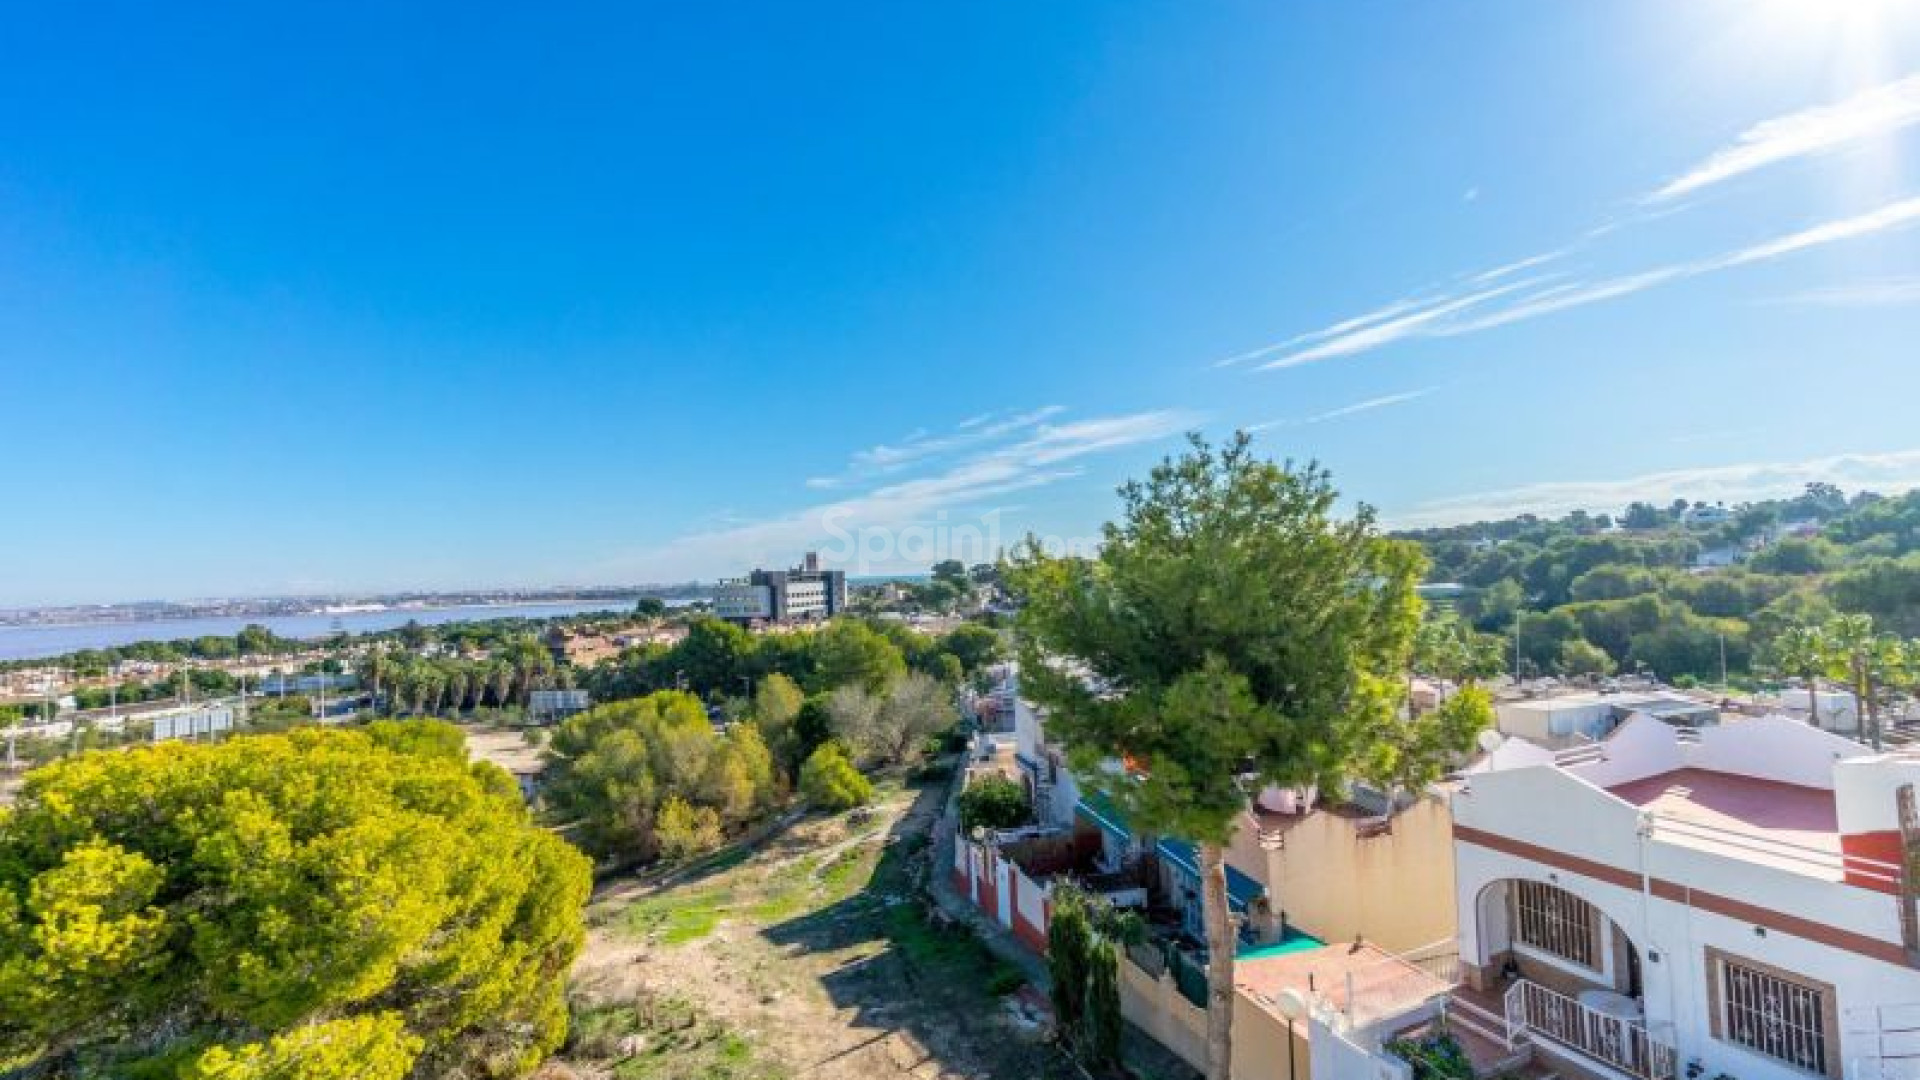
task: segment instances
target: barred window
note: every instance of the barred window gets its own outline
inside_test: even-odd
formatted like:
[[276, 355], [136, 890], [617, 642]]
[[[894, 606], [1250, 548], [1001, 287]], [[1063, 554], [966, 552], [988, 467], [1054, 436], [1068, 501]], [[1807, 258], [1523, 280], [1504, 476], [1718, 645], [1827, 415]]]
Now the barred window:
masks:
[[1579, 897], [1550, 884], [1530, 881], [1515, 881], [1513, 894], [1514, 938], [1518, 942], [1591, 970], [1600, 970], [1598, 935], [1599, 918], [1594, 908]]
[[1824, 1075], [1829, 1071], [1828, 1024], [1826, 993], [1823, 989], [1721, 956], [1718, 960], [1721, 996], [1721, 1028], [1725, 1039], [1813, 1074]]

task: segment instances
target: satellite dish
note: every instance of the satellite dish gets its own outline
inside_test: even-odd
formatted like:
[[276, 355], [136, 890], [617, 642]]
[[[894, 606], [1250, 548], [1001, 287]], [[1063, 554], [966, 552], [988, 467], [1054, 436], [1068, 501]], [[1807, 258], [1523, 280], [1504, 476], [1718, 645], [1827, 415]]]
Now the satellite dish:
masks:
[[1496, 752], [1503, 744], [1506, 738], [1497, 730], [1489, 728], [1481, 732], [1477, 737], [1477, 743], [1482, 750], [1488, 753]]
[[1298, 989], [1287, 988], [1280, 991], [1274, 999], [1276, 1007], [1282, 1016], [1290, 1020], [1301, 1020], [1307, 1016], [1309, 1009], [1307, 999]]

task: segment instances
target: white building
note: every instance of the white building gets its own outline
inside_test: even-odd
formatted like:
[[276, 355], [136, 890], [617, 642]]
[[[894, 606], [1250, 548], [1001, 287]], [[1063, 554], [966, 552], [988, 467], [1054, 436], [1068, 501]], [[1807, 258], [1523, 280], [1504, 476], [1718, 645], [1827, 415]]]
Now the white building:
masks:
[[1495, 707], [1497, 728], [1503, 734], [1546, 746], [1559, 747], [1604, 738], [1635, 714], [1647, 714], [1677, 726], [1696, 727], [1719, 723], [1719, 712], [1715, 706], [1677, 692], [1656, 690], [1619, 692], [1577, 691], [1497, 702]]
[[1734, 511], [1723, 506], [1710, 506], [1696, 505], [1682, 512], [1681, 517], [1682, 524], [1688, 527], [1705, 528], [1721, 525], [1733, 520], [1736, 516]]
[[1770, 710], [1805, 721], [1826, 730], [1849, 735], [1860, 733], [1860, 716], [1856, 696], [1848, 690], [1826, 688], [1818, 689], [1810, 693], [1803, 688], [1786, 690], [1758, 699], [1758, 703]]
[[1727, 545], [1700, 551], [1693, 556], [1691, 566], [1696, 569], [1717, 569], [1731, 567], [1743, 561], [1746, 553], [1744, 549], [1736, 545]]
[[213, 738], [231, 731], [234, 725], [233, 705], [227, 702], [209, 702], [201, 704], [188, 705], [141, 714], [138, 718], [152, 722], [152, 740]]
[[1920, 757], [1872, 753], [1854, 742], [1780, 716], [1688, 730], [1636, 716], [1604, 742], [1557, 753], [1511, 739], [1472, 770], [1453, 799], [1460, 960], [1467, 984], [1456, 996], [1456, 1019], [1578, 1074], [1660, 1080], [1877, 1079], [1920, 1074], [1920, 970], [1916, 970], [1915, 888], [1900, 866], [1920, 852], [1920, 813], [1913, 809]]
[[754, 584], [745, 580], [722, 581], [714, 591], [712, 599], [712, 612], [718, 618], [742, 622], [771, 620], [773, 616], [772, 587], [762, 584]]
[[995, 697], [1011, 707], [1014, 717], [1015, 761], [1027, 780], [1034, 799], [1035, 817], [1043, 827], [1072, 828], [1081, 797], [1076, 781], [1066, 764], [1063, 751], [1047, 741], [1044, 726], [1045, 714], [1019, 695], [1018, 666], [1007, 664], [1003, 679], [994, 692]]

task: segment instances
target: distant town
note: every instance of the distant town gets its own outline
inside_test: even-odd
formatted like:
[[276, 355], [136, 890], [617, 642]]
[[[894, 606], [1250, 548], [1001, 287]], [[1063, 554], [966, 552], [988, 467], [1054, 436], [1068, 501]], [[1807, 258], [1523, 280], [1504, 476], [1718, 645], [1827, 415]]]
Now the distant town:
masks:
[[352, 593], [162, 601], [132, 601], [101, 604], [67, 604], [0, 609], [0, 626], [77, 625], [196, 618], [337, 615], [378, 611], [631, 600], [644, 596], [705, 596], [712, 586], [691, 582], [679, 584], [665, 584], [478, 590], [443, 592], [415, 591], [379, 594]]

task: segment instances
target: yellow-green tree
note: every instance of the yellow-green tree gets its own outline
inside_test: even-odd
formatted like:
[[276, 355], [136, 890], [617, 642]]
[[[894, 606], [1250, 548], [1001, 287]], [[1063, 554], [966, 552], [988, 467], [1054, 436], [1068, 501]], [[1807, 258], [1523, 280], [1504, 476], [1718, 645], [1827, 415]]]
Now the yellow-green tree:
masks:
[[[433, 749], [444, 741], [420, 728], [401, 738], [424, 752], [391, 750], [366, 733], [310, 729], [213, 745], [176, 744], [72, 758], [31, 773], [15, 808], [0, 814], [0, 1058], [43, 1063], [71, 1073], [119, 1074], [147, 1061], [192, 1077], [399, 1077], [417, 1068], [485, 1076], [514, 1076], [535, 1066], [566, 1034], [563, 978], [582, 941], [581, 911], [591, 883], [586, 859], [532, 822], [504, 774]], [[364, 1063], [349, 1071], [329, 1061]]]
[[[646, 861], [663, 854], [661, 812], [671, 799], [710, 813], [722, 826], [740, 826], [773, 804], [779, 790], [770, 752], [756, 727], [738, 723], [725, 736], [715, 730], [699, 700], [686, 692], [666, 691], [601, 706], [571, 718], [555, 729], [549, 744], [547, 798], [556, 809], [580, 822], [580, 838], [594, 853], [623, 862]], [[676, 819], [675, 854], [685, 854], [686, 818]], [[703, 829], [690, 835], [705, 837]]]
[[817, 748], [802, 765], [798, 783], [800, 793], [807, 802], [818, 809], [833, 811], [863, 805], [871, 800], [874, 792], [871, 783], [857, 770], [837, 743], [828, 742]]

